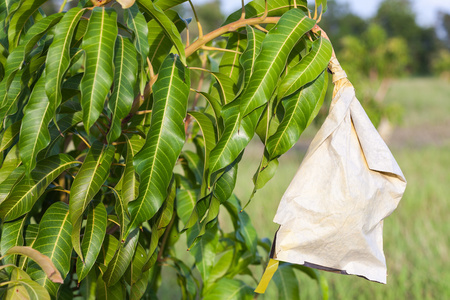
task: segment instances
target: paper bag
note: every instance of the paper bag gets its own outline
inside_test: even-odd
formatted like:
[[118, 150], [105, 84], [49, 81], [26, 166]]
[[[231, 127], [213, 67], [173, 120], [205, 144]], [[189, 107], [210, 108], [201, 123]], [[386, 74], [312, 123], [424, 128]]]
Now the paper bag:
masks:
[[346, 274], [352, 274], [364, 277], [369, 280], [386, 283], [387, 272], [382, 240], [383, 219], [390, 215], [397, 206], [405, 190], [406, 180], [390, 151], [372, 124], [355, 95], [355, 91], [352, 85], [347, 79], [337, 60], [333, 57], [329, 66], [332, 72], [335, 85], [334, 96], [329, 114], [324, 123], [313, 140], [300, 167], [281, 200], [273, 222], [280, 224], [274, 243], [273, 259]]

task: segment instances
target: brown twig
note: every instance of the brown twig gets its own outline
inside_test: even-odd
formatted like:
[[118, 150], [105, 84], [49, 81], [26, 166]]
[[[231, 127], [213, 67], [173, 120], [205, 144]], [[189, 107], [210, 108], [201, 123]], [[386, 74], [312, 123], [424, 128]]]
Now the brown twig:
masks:
[[240, 19], [234, 22], [230, 23], [211, 32], [198, 39], [187, 47], [186, 46], [185, 53], [186, 57], [191, 55], [200, 48], [207, 43], [220, 36], [228, 32], [232, 32], [238, 29], [247, 25], [253, 26], [251, 25], [267, 24], [271, 23], [274, 24], [279, 21], [280, 17], [267, 17], [266, 12], [263, 16], [256, 18], [244, 19]]
[[157, 257], [157, 261], [160, 262], [163, 260], [161, 258], [165, 249], [165, 246], [167, 242], [170, 232], [176, 218], [175, 217], [175, 212], [173, 212], [172, 218], [169, 223], [165, 230], [163, 238], [161, 242], [161, 244]]
[[[320, 31], [323, 38], [327, 39], [331, 44], [331, 41], [327, 34], [326, 33], [321, 27], [316, 24], [312, 29], [312, 32], [317, 33]], [[335, 51], [334, 52], [334, 47], [332, 47], [332, 57], [335, 58], [336, 58]]]

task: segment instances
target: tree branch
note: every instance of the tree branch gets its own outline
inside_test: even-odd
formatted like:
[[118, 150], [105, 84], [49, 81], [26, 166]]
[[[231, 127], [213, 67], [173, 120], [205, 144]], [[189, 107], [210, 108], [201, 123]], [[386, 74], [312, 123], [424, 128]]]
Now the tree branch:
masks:
[[280, 17], [269, 17], [261, 16], [263, 17], [256, 18], [244, 19], [240, 19], [236, 21], [219, 28], [201, 37], [187, 47], [186, 47], [185, 51], [186, 57], [191, 55], [200, 48], [207, 43], [220, 36], [228, 32], [232, 32], [238, 29], [247, 25], [253, 25], [266, 24], [270, 23], [275, 24], [279, 21]]

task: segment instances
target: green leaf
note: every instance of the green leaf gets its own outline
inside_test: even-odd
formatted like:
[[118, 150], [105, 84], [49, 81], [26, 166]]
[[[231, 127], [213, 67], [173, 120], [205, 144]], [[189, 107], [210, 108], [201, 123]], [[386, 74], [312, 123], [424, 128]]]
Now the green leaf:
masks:
[[58, 154], [38, 162], [35, 169], [31, 172], [29, 177], [23, 177], [13, 188], [11, 192], [4, 202], [0, 204], [0, 217], [5, 221], [13, 220], [30, 211], [36, 200], [40, 197], [51, 182], [65, 170], [80, 164], [67, 154]]
[[216, 250], [219, 239], [218, 230], [217, 226], [213, 226], [212, 228], [208, 229], [202, 237], [195, 246], [193, 246], [190, 252], [194, 255], [196, 264], [195, 264], [199, 271], [202, 277], [203, 281], [207, 280], [212, 267], [214, 263], [216, 254]]
[[11, 53], [18, 43], [20, 37], [24, 30], [25, 24], [28, 20], [37, 10], [41, 5], [48, 0], [36, 0], [34, 1], [22, 1], [20, 6], [11, 18], [9, 25], [8, 31], [9, 51]]
[[181, 287], [183, 299], [196, 299], [198, 284], [195, 279], [190, 268], [181, 260], [174, 259], [174, 267], [177, 271], [177, 276], [178, 282]]
[[105, 8], [95, 7], [90, 18], [86, 34], [83, 40], [82, 47], [85, 51], [86, 59], [85, 71], [80, 86], [82, 96], [81, 103], [83, 110], [83, 122], [87, 133], [98, 118], [103, 108], [105, 100], [109, 92], [113, 79], [113, 61], [115, 41], [118, 32], [117, 23], [117, 16], [115, 10], [111, 8]]
[[[224, 277], [213, 284], [203, 299], [206, 300], [251, 300], [254, 296], [253, 289], [248, 286], [242, 281], [228, 278]], [[291, 299], [289, 298], [279, 298], [282, 299]]]
[[114, 256], [116, 252], [116, 251], [119, 247], [119, 241], [113, 236], [109, 234], [108, 233], [105, 237], [101, 250], [97, 259], [98, 262], [105, 266], [107, 266]]
[[139, 234], [139, 229], [134, 229], [129, 235], [124, 243], [119, 244], [119, 247], [114, 256], [108, 264], [107, 269], [102, 276], [103, 280], [108, 287], [114, 286], [121, 278], [126, 271], [128, 267], [131, 262], [138, 242]]
[[186, 61], [184, 47], [181, 37], [174, 23], [170, 19], [158, 6], [154, 5], [151, 0], [137, 0], [138, 5], [143, 8], [143, 10], [147, 13], [161, 26], [164, 31], [166, 35], [171, 41], [175, 47], [180, 57], [181, 62], [185, 65]]
[[157, 0], [156, 2], [155, 0], [155, 5], [157, 5], [161, 10], [165, 11], [173, 7], [183, 3], [188, 1], [186, 0]]
[[178, 189], [177, 192], [176, 203], [177, 203], [176, 207], [178, 216], [181, 220], [184, 225], [188, 223], [190, 216], [194, 209], [196, 203], [197, 197], [197, 192], [194, 190], [190, 190]]
[[17, 121], [7, 128], [6, 129], [3, 133], [0, 143], [0, 152], [1, 152], [5, 150], [14, 144], [16, 140], [16, 138], [19, 134], [20, 130], [21, 121]]
[[302, 10], [298, 9], [292, 9], [282, 16], [274, 28], [272, 28], [266, 36], [261, 46], [261, 51], [256, 60], [254, 66], [254, 71], [251, 77], [248, 85], [241, 98], [241, 106], [240, 111], [243, 117], [264, 104], [269, 100], [276, 86], [278, 79], [284, 68], [290, 52], [295, 45], [305, 33], [312, 29], [315, 24], [315, 20], [308, 18]]
[[224, 120], [224, 131], [217, 144], [211, 152], [209, 162], [209, 174], [213, 174], [216, 172], [225, 168], [233, 162], [241, 153], [250, 141], [254, 134], [258, 120], [261, 114], [262, 110], [261, 108], [255, 110], [239, 122], [240, 115], [239, 111], [240, 107], [238, 99], [232, 102], [224, 108], [222, 115]]
[[[0, 121], [5, 121], [6, 116], [16, 113], [18, 106], [17, 104], [27, 98], [30, 92], [30, 89], [22, 84], [22, 78], [25, 72], [29, 70], [29, 64], [26, 67], [18, 71], [15, 75], [9, 87], [8, 92], [0, 91], [5, 93], [2, 95], [0, 94], [1, 99], [0, 108]], [[0, 88], [4, 86], [4, 85], [0, 83]], [[0, 128], [3, 127], [3, 122], [0, 126]]]
[[236, 32], [232, 32], [227, 42], [226, 49], [234, 51], [235, 52], [224, 52], [221, 61], [219, 68], [219, 73], [229, 77], [237, 86], [239, 78], [241, 71], [240, 59], [242, 54], [246, 48], [247, 44], [247, 40], [245, 35]]
[[124, 287], [122, 283], [123, 282], [118, 282], [115, 284], [111, 286], [109, 286], [105, 283], [100, 275], [97, 280], [96, 289], [96, 295], [95, 299], [102, 300], [121, 300], [126, 299], [125, 294]]
[[321, 298], [324, 300], [328, 300], [329, 296], [329, 292], [327, 280], [326, 279], [319, 270], [301, 265], [294, 264], [289, 266], [291, 266], [291, 267], [299, 270], [307, 275], [312, 279], [316, 280], [319, 286], [320, 290]]
[[252, 254], [252, 255], [256, 255], [257, 238], [257, 234], [255, 229], [251, 223], [250, 217], [248, 215], [245, 211], [242, 211], [241, 205], [239, 200], [234, 196], [229, 199], [225, 204], [225, 206], [232, 217], [233, 220], [236, 220], [235, 227], [237, 237], [240, 241], [244, 243], [247, 248]]
[[70, 54], [70, 48], [73, 35], [78, 22], [85, 11], [86, 10], [75, 7], [64, 14], [64, 16], [56, 27], [53, 41], [48, 51], [45, 68], [45, 91], [50, 102], [52, 111], [55, 112], [56, 108], [60, 105], [62, 96], [61, 91], [62, 81], [66, 72], [69, 67], [71, 59]]
[[247, 47], [244, 52], [240, 58], [240, 63], [244, 70], [244, 80], [243, 87], [246, 88], [253, 72], [256, 58], [260, 51], [261, 45], [265, 37], [264, 33], [252, 27], [247, 25], [246, 29], [247, 33]]
[[327, 9], [327, 0], [315, 0], [316, 9], [318, 9], [319, 6], [322, 5], [322, 11], [320, 12], [325, 13]]
[[210, 153], [215, 146], [217, 141], [216, 134], [216, 125], [214, 124], [213, 117], [205, 113], [197, 112], [193, 111], [187, 113], [195, 119], [201, 130], [203, 137], [203, 143], [204, 147], [202, 164], [203, 168], [201, 175], [201, 181], [202, 195], [206, 195], [206, 190], [209, 184], [207, 175], [208, 169], [208, 165]]
[[271, 179], [272, 179], [275, 174], [278, 167], [279, 163], [277, 159], [274, 159], [269, 161], [268, 159], [268, 155], [269, 154], [265, 153], [262, 159], [263, 161], [261, 165], [261, 170], [259, 167], [257, 172], [255, 173], [253, 178], [253, 182], [255, 186], [255, 190], [260, 189], [265, 186], [266, 183]]
[[38, 156], [38, 160], [45, 158], [53, 154], [54, 147], [57, 143], [65, 137], [60, 135], [63, 134], [63, 135], [72, 129], [76, 125], [82, 122], [82, 113], [80, 110], [79, 112], [64, 114], [57, 114], [57, 121], [59, 130], [54, 123], [49, 127], [50, 135], [50, 142], [45, 151], [40, 152]]
[[301, 134], [314, 118], [317, 114], [323, 102], [327, 87], [327, 75], [324, 71], [316, 80], [307, 85], [297, 92], [286, 98], [282, 101], [285, 111], [284, 117], [275, 133], [267, 140], [266, 148], [269, 154], [270, 160], [278, 157], [288, 151], [297, 141]]
[[184, 119], [186, 115], [187, 103], [190, 88], [189, 73], [188, 69], [184, 67], [177, 56], [169, 55], [163, 63], [157, 80], [153, 86], [154, 101], [151, 120], [151, 126], [144, 146], [136, 156], [134, 162], [136, 170], [140, 177], [139, 194], [138, 198], [129, 204], [131, 220], [128, 232], [137, 227], [144, 221], [149, 219], [158, 211], [167, 195], [167, 189], [172, 177], [172, 171], [185, 142]]
[[239, 92], [239, 88], [235, 82], [231, 78], [224, 74], [217, 72], [210, 72], [216, 81], [212, 87], [212, 91], [211, 96], [215, 98], [220, 98], [223, 105], [227, 104], [233, 101], [236, 97]]
[[139, 183], [137, 180], [133, 163], [133, 159], [136, 153], [133, 149], [131, 140], [126, 137], [126, 145], [125, 168], [121, 180], [121, 185], [120, 194], [117, 194], [116, 201], [116, 213], [119, 219], [120, 224], [121, 228], [121, 234], [120, 239], [122, 240], [124, 236], [127, 225], [128, 226], [130, 219], [129, 220], [128, 204], [136, 198], [137, 194], [137, 190]]
[[8, 294], [4, 300], [17, 300], [21, 299], [36, 300], [51, 300], [50, 296], [45, 288], [36, 282], [32, 280], [28, 279], [22, 279], [11, 282], [8, 286]]
[[[274, 16], [280, 16], [289, 10], [293, 8], [293, 4], [294, 4], [292, 0], [272, 0], [268, 1], [267, 0], [268, 14], [269, 17]], [[245, 7], [246, 18], [250, 18], [259, 17], [263, 15], [265, 11], [265, 0], [254, 0], [249, 2]], [[230, 15], [224, 23], [227, 24], [236, 21], [240, 19], [242, 13], [241, 8]], [[307, 0], [297, 0], [296, 2], [298, 7], [299, 7], [306, 11], [307, 9]]]
[[17, 268], [13, 268], [10, 279], [11, 283], [9, 283], [6, 291], [5, 300], [20, 299], [29, 299], [30, 296], [28, 294], [27, 289], [18, 282], [19, 280], [26, 279], [30, 279], [30, 278], [26, 272], [22, 270]]
[[29, 246], [32, 247], [36, 239], [38, 232], [39, 228], [39, 224], [28, 224], [25, 229], [25, 246]]
[[[72, 245], [70, 239], [70, 234], [72, 230], [72, 225], [69, 218], [69, 209], [68, 205], [62, 202], [57, 202], [48, 208], [41, 220], [38, 235], [34, 244], [33, 243], [33, 248], [45, 255], [51, 260], [61, 275], [63, 280], [69, 272], [71, 261]], [[55, 296], [59, 288], [58, 284], [49, 280], [49, 278], [34, 264], [30, 260], [27, 270], [32, 279], [45, 286], [51, 295]]]
[[115, 70], [114, 83], [114, 88], [108, 103], [109, 108], [112, 113], [110, 130], [107, 136], [109, 144], [111, 143], [119, 137], [121, 133], [121, 120], [127, 116], [131, 109], [134, 98], [134, 88], [136, 81], [136, 74], [138, 70], [137, 54], [135, 48], [129, 40], [129, 39], [119, 36], [116, 41], [114, 66]]
[[[134, 255], [133, 261], [128, 269], [130, 272], [131, 279], [130, 286], [130, 299], [135, 300], [140, 300], [145, 293], [147, 289], [148, 283], [149, 285], [150, 270], [143, 272], [141, 268], [142, 260], [143, 258], [145, 263], [146, 258], [146, 254], [144, 248], [139, 244]], [[128, 276], [125, 277], [128, 278]]]
[[[147, 254], [144, 248], [138, 243], [138, 244], [131, 263], [128, 267], [124, 275], [126, 281], [130, 286], [132, 290], [134, 286], [144, 275], [142, 271], [142, 270], [147, 260]], [[145, 288], [144, 291], [145, 293]]]
[[97, 275], [96, 268], [93, 268], [83, 280], [81, 281], [79, 290], [81, 295], [83, 298], [81, 299], [91, 300], [95, 300], [96, 294], [97, 284]]
[[274, 275], [273, 280], [277, 287], [279, 292], [278, 298], [283, 299], [300, 299], [299, 284], [298, 280], [292, 267], [288, 264], [282, 264]]
[[22, 40], [18, 47], [15, 48], [10, 54], [7, 59], [5, 67], [5, 74], [4, 79], [0, 85], [0, 95], [3, 95], [8, 89], [13, 77], [27, 59], [31, 51], [32, 51], [36, 44], [49, 29], [59, 22], [63, 15], [64, 14], [54, 14], [47, 17], [36, 23], [30, 28], [25, 36]]
[[238, 163], [240, 159], [239, 157], [238, 159], [226, 168], [223, 174], [220, 176], [215, 185], [214, 191], [214, 195], [222, 204], [229, 199], [233, 193], [234, 188], [236, 184], [237, 177], [238, 171]]
[[138, 60], [139, 64], [139, 87], [140, 93], [142, 96], [145, 92], [145, 88], [147, 80], [147, 74], [145, 70], [145, 66], [147, 65], [147, 58], [149, 53], [148, 30], [147, 24], [144, 16], [139, 10], [138, 6], [135, 2], [130, 8], [125, 11], [124, 17], [126, 21], [128, 28], [130, 28], [134, 35], [133, 42], [139, 54]]
[[146, 263], [143, 269], [145, 271], [151, 268], [155, 262], [153, 258], [160, 238], [165, 232], [168, 225], [173, 218], [174, 214], [174, 203], [176, 195], [176, 187], [173, 180], [169, 188], [169, 193], [162, 207], [159, 212], [156, 222], [152, 225], [151, 232], [150, 244], [148, 248], [148, 258]]
[[80, 258], [77, 259], [76, 270], [78, 277], [78, 282], [82, 281], [88, 274], [95, 262], [99, 253], [106, 233], [107, 217], [107, 212], [102, 202], [99, 201], [92, 204], [88, 209], [86, 225], [81, 245], [82, 253], [83, 251], [84, 262], [82, 262]]
[[191, 178], [190, 178], [192, 182], [194, 185], [199, 184], [199, 186], [202, 182], [204, 165], [202, 160], [199, 155], [191, 151], [187, 150], [186, 150], [182, 152], [180, 156], [181, 164], [185, 170], [185, 177], [189, 178], [186, 173], [188, 173], [192, 174]]
[[144, 16], [141, 13], [136, 3], [134, 5], [125, 11], [125, 18], [127, 25], [133, 32], [135, 36], [134, 37], [133, 42], [135, 46], [137, 51], [141, 55], [143, 62], [147, 58], [149, 51], [148, 34], [148, 30], [147, 23]]
[[211, 285], [215, 282], [221, 278], [226, 277], [227, 273], [232, 266], [233, 262], [233, 257], [235, 253], [235, 249], [229, 249], [227, 250], [222, 252], [220, 257], [214, 265], [208, 277], [207, 283], [206, 281], [205, 283], [204, 290], [207, 294], [209, 290]]
[[115, 197], [115, 210], [119, 224], [120, 228], [120, 240], [123, 240], [124, 234], [124, 233], [129, 222], [129, 218], [128, 211], [127, 207], [123, 200], [122, 196], [116, 190], [112, 188], [109, 188], [112, 190]]
[[312, 43], [312, 49], [298, 64], [291, 68], [286, 76], [282, 80], [278, 89], [278, 96], [280, 99], [293, 93], [306, 84], [312, 81], [320, 75], [327, 66], [331, 57], [332, 49], [331, 43], [326, 39], [321, 37]]
[[208, 155], [207, 155], [214, 147], [216, 143], [217, 138], [216, 137], [215, 125], [212, 121], [210, 116], [204, 113], [199, 112], [195, 111], [189, 111], [188, 114], [193, 117], [198, 124], [202, 132], [205, 146], [205, 162], [207, 159]]
[[[19, 166], [20, 160], [12, 160], [11, 161], [7, 160], [3, 163], [0, 174], [5, 174], [5, 178], [2, 178], [0, 185], [0, 208], [3, 201], [7, 198], [18, 181], [24, 176], [25, 170], [23, 166]], [[15, 154], [16, 151], [10, 150], [9, 154]], [[10, 159], [8, 154], [7, 159]]]
[[31, 95], [28, 103], [24, 109], [24, 114], [20, 134], [19, 141], [20, 155], [28, 174], [35, 167], [37, 154], [49, 144], [50, 140], [50, 134], [48, 130], [48, 127], [54, 112], [51, 107], [50, 103], [45, 91], [45, 78], [43, 75], [36, 84]]
[[[27, 217], [26, 216], [10, 222], [3, 223], [2, 233], [2, 237], [0, 241], [0, 250], [3, 256], [11, 248], [15, 246], [22, 246], [24, 241], [23, 236], [23, 231]], [[16, 264], [17, 255], [10, 255], [3, 258], [3, 264]]]
[[76, 252], [83, 262], [84, 260], [80, 244], [80, 233], [83, 216], [83, 214], [89, 203], [94, 197], [100, 189], [102, 185], [108, 177], [115, 150], [114, 146], [110, 146], [104, 145], [97, 141], [91, 147], [81, 167], [72, 184], [70, 192], [70, 216], [73, 227], [72, 236], [72, 243]]
[[[222, 107], [221, 100], [216, 97], [214, 97], [210, 94], [205, 92], [195, 90], [195, 92], [203, 96], [211, 107], [214, 114], [213, 116], [215, 121], [215, 124], [219, 124], [219, 122], [221, 115]], [[218, 133], [219, 129], [220, 128], [216, 128], [216, 132]], [[207, 114], [206, 110], [205, 109], [205, 114]]]
[[[147, 23], [148, 31], [152, 33], [148, 35], [149, 53], [149, 58], [155, 73], [158, 73], [161, 65], [163, 61], [172, 48], [173, 44], [170, 38], [164, 32], [164, 31], [156, 20], [152, 19]], [[187, 25], [183, 19], [179, 15], [176, 11], [169, 10], [165, 12], [167, 17], [171, 20], [176, 27], [179, 32], [183, 31]]]

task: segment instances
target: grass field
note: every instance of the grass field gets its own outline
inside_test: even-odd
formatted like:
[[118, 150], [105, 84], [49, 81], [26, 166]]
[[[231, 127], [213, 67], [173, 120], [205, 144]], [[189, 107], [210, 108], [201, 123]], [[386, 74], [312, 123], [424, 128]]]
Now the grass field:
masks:
[[[388, 268], [388, 284], [384, 285], [370, 282], [358, 277], [338, 275], [324, 272], [329, 284], [330, 299], [450, 299], [450, 153], [450, 83], [436, 79], [418, 78], [393, 81], [385, 101], [400, 103], [404, 109], [403, 124], [394, 130], [392, 138], [388, 142], [408, 182], [405, 194], [397, 210], [385, 220], [384, 231], [384, 247]], [[302, 141], [282, 158], [276, 176], [261, 190], [256, 195], [246, 211], [251, 216], [260, 237], [266, 236], [272, 238], [277, 226], [272, 221], [281, 196], [298, 168], [305, 151], [308, 139]], [[252, 188], [251, 178], [257, 166], [262, 149], [256, 140], [244, 155], [244, 163], [240, 167], [237, 190], [237, 194], [243, 202], [247, 200]], [[318, 299], [316, 283], [299, 272], [298, 276], [302, 299]], [[272, 282], [265, 299], [272, 299], [277, 295]], [[316, 129], [312, 128], [304, 135], [311, 137]]]

